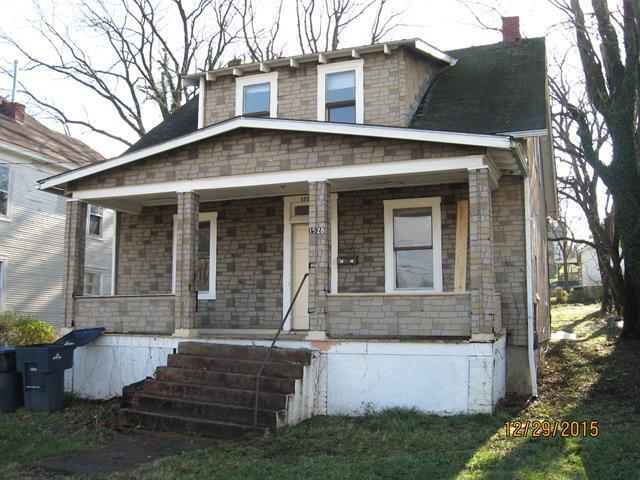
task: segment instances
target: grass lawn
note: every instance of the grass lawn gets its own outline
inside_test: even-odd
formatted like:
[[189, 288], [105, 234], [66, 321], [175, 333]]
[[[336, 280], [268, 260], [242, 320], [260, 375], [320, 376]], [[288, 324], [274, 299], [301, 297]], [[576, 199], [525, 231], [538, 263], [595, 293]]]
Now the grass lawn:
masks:
[[[492, 415], [437, 417], [406, 411], [391, 411], [362, 418], [318, 417], [295, 427], [279, 430], [268, 436], [233, 442], [220, 442], [215, 448], [178, 455], [145, 465], [132, 473], [115, 475], [112, 480], [177, 479], [276, 479], [289, 478], [312, 479], [583, 479], [640, 479], [640, 345], [615, 345], [616, 324], [597, 314], [597, 307], [565, 305], [553, 309], [553, 329], [576, 333], [578, 340], [553, 344], [540, 371], [540, 398], [524, 407], [521, 399], [512, 399]], [[86, 404], [75, 403], [63, 413], [52, 415], [37, 415], [24, 412], [0, 416], [0, 478], [21, 477], [34, 459], [84, 446], [104, 434], [105, 420], [114, 408], [108, 405], [87, 409]], [[505, 436], [504, 421], [515, 419], [536, 419], [597, 420], [601, 434], [596, 438], [515, 438]], [[91, 410], [98, 416], [92, 425]]]

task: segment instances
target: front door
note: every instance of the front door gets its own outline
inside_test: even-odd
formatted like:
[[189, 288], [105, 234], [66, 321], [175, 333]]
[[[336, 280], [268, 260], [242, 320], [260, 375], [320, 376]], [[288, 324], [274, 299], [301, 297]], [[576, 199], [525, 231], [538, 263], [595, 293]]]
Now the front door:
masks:
[[[292, 278], [293, 276], [291, 298], [293, 299], [295, 293], [299, 286], [304, 274], [308, 272], [309, 260], [309, 229], [308, 224], [292, 224]], [[295, 302], [292, 314], [292, 329], [297, 330], [309, 330], [308, 299], [308, 277]]]

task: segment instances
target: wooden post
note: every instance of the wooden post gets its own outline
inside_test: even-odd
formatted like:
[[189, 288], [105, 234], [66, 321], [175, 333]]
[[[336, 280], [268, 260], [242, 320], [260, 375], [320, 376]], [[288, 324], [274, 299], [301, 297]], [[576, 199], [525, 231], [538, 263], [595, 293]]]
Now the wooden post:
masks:
[[468, 219], [469, 208], [469, 204], [468, 200], [459, 200], [457, 204], [456, 248], [455, 253], [454, 286], [454, 292], [464, 292], [466, 288], [467, 254], [469, 217]]

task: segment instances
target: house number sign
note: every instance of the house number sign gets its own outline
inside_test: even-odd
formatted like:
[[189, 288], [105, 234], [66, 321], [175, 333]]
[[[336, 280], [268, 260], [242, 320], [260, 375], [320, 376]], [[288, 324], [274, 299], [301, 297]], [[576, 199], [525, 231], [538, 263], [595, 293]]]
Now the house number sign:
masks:
[[322, 234], [326, 233], [326, 228], [324, 227], [309, 227], [309, 234], [313, 235], [318, 234]]

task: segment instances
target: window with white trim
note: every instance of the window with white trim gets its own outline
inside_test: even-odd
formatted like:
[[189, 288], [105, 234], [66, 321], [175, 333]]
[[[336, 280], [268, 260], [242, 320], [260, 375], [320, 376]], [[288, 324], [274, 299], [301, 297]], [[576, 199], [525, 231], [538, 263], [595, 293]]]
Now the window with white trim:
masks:
[[277, 72], [271, 72], [269, 73], [259, 74], [236, 78], [236, 116], [262, 116], [275, 118], [277, 115]]
[[[217, 232], [217, 212], [205, 212], [199, 214], [198, 232], [196, 250], [196, 277], [195, 281], [198, 292], [198, 299], [215, 299], [216, 295], [216, 266]], [[176, 215], [174, 215], [173, 250], [172, 294], [175, 293], [176, 255], [176, 239], [177, 228]]]
[[386, 292], [409, 291], [442, 291], [442, 257], [440, 197], [425, 197], [409, 199], [384, 200], [385, 260], [385, 288]]
[[9, 166], [0, 164], [0, 216], [8, 216], [9, 199], [9, 195], [10, 177], [9, 179], [10, 171]]
[[88, 235], [96, 237], [102, 238], [103, 232], [104, 212], [104, 208], [96, 205], [89, 205], [88, 208], [87, 231]]
[[343, 123], [364, 123], [364, 86], [363, 59], [358, 60], [318, 65], [317, 113], [319, 121], [323, 121]]
[[84, 277], [84, 286], [83, 295], [101, 295], [102, 291], [103, 277], [103, 273], [99, 271], [85, 268]]

